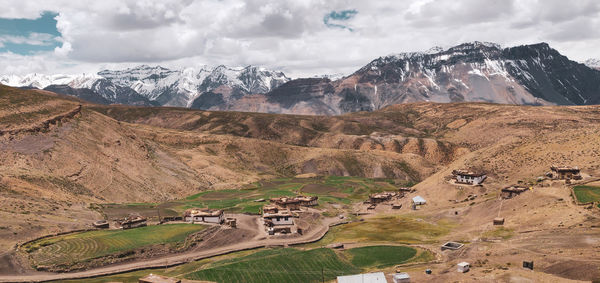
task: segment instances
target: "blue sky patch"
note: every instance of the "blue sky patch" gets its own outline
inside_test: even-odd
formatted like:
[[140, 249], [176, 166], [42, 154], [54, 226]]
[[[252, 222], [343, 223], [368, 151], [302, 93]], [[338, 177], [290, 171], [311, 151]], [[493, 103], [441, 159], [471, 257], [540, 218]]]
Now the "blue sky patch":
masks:
[[353, 18], [358, 12], [357, 10], [353, 9], [348, 10], [336, 11], [332, 11], [324, 16], [323, 21], [326, 26], [332, 28], [336, 28], [347, 29], [353, 32], [353, 29], [346, 25], [342, 23]]
[[12, 19], [0, 18], [0, 52], [5, 52], [9, 51], [17, 54], [26, 55], [41, 51], [51, 51], [56, 47], [61, 45], [60, 39], [61, 35], [56, 26], [57, 22], [54, 18], [59, 14], [51, 12], [43, 12], [39, 18], [35, 19]]

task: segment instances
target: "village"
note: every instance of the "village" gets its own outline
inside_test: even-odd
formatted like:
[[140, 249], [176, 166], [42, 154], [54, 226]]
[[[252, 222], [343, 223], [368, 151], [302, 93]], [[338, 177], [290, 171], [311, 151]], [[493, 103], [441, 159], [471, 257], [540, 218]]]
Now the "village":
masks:
[[[232, 213], [226, 213], [223, 209], [197, 208], [187, 208], [181, 216], [163, 217], [151, 225], [168, 225], [174, 223], [186, 223], [221, 226], [227, 229], [237, 229], [239, 219], [244, 219], [248, 228], [248, 221], [252, 222], [251, 228], [256, 230], [256, 237], [267, 240], [288, 239], [301, 236], [308, 231], [316, 229], [315, 225], [323, 225], [314, 219], [322, 218], [318, 196], [296, 195], [253, 200], [257, 203], [263, 203], [258, 216], [251, 216]], [[353, 215], [359, 220], [361, 216], [382, 214], [399, 213], [404, 210], [414, 211], [427, 210], [428, 200], [412, 187], [399, 187], [393, 191], [383, 191], [370, 194], [366, 200], [354, 204], [350, 214], [336, 216], [336, 223], [348, 223], [347, 218]], [[549, 171], [536, 179], [534, 184], [519, 183], [502, 187], [497, 196], [500, 200], [510, 200], [530, 191], [537, 190], [557, 181], [568, 185], [588, 179], [583, 177], [578, 167], [562, 166], [551, 166]], [[422, 274], [414, 274], [414, 269], [404, 268], [400, 265], [395, 268], [394, 273], [376, 272], [337, 276], [337, 282], [342, 283], [365, 282], [420, 282], [432, 273], [431, 269], [422, 270]], [[461, 255], [470, 244], [450, 239], [439, 246], [439, 251], [434, 252], [457, 261], [455, 268], [457, 273], [468, 273], [474, 268], [473, 263], [462, 259]], [[475, 188], [482, 187], [488, 177], [486, 172], [463, 169], [452, 170], [447, 179], [448, 184], [462, 190], [465, 186]], [[124, 218], [98, 221], [92, 224], [96, 229], [133, 229], [150, 225], [144, 216], [132, 214]], [[151, 274], [138, 281], [147, 283], [180, 282], [176, 279], [155, 274]], [[508, 221], [503, 216], [500, 208], [497, 214], [492, 213], [488, 222], [494, 227], [502, 227]], [[471, 202], [480, 197], [476, 194], [469, 194], [463, 199], [451, 200], [457, 204]], [[534, 261], [524, 257], [522, 261], [523, 269], [534, 270]], [[346, 243], [334, 243], [328, 246], [334, 249], [344, 249]], [[458, 209], [455, 214], [459, 214]]]

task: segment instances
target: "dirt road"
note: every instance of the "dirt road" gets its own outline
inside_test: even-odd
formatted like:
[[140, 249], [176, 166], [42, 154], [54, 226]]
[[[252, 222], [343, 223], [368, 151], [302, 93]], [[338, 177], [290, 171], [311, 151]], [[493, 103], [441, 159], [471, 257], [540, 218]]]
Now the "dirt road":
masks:
[[97, 268], [79, 272], [67, 273], [45, 273], [26, 275], [12, 275], [10, 276], [0, 275], [0, 282], [38, 282], [58, 280], [88, 278], [114, 274], [143, 269], [167, 267], [181, 264], [197, 260], [239, 251], [259, 248], [268, 246], [293, 245], [313, 242], [319, 240], [326, 234], [330, 226], [336, 223], [340, 220], [333, 218], [324, 220], [321, 227], [296, 238], [289, 239], [272, 239], [254, 240], [224, 247], [172, 255], [164, 257], [137, 262], [127, 263]]

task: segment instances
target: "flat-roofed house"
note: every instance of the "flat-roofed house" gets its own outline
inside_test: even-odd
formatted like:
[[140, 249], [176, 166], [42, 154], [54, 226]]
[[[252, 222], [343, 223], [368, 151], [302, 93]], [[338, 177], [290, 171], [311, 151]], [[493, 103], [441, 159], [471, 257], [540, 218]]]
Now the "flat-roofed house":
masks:
[[289, 209], [284, 209], [278, 208], [274, 206], [264, 206], [263, 209], [263, 218], [265, 225], [269, 226], [282, 225], [292, 225], [294, 224], [293, 220], [293, 216]]
[[562, 166], [551, 166], [551, 169], [553, 173], [553, 178], [555, 179], [559, 179], [563, 180], [572, 179], [578, 180], [581, 179], [580, 170], [578, 167]]
[[183, 218], [185, 222], [197, 222], [214, 223], [219, 224], [223, 223], [224, 219], [224, 215], [223, 210], [216, 209], [200, 208], [195, 208], [191, 209], [185, 210]]
[[390, 200], [395, 196], [397, 195], [397, 193], [389, 192], [383, 192], [379, 193], [371, 194], [369, 197], [369, 202], [375, 204], [383, 202]]
[[123, 228], [121, 229], [128, 229], [147, 226], [147, 219], [138, 214], [131, 214], [117, 223]]
[[318, 196], [305, 196], [299, 195], [301, 196], [289, 197], [284, 197], [270, 198], [270, 202], [283, 208], [287, 208], [293, 210], [299, 210], [301, 206], [314, 206], [318, 205]]
[[294, 199], [296, 198], [284, 197], [279, 197], [275, 198], [271, 198], [270, 201], [273, 204], [280, 206], [280, 207], [289, 209], [294, 210], [299, 210], [300, 206], [300, 200]]
[[318, 205], [318, 197], [316, 196], [297, 196], [296, 199], [299, 200], [301, 206], [314, 206]]
[[474, 185], [478, 185], [482, 183], [487, 177], [486, 173], [481, 172], [477, 172], [466, 170], [454, 170], [452, 173], [457, 183], [469, 184]]

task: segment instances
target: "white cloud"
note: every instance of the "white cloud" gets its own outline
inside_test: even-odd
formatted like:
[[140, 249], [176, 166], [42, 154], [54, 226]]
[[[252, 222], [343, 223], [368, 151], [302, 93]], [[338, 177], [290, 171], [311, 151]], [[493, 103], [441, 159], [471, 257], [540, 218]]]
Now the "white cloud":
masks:
[[[393, 0], [371, 1], [349, 0], [269, 0], [135, 1], [129, 0], [77, 1], [55, 0], [8, 1], [0, 0], [0, 17], [23, 18], [36, 18], [44, 10], [57, 11], [57, 27], [62, 35], [62, 46], [43, 55], [37, 54], [25, 65], [34, 70], [48, 68], [48, 72], [96, 69], [108, 66], [125, 66], [141, 63], [159, 64], [172, 67], [205, 64], [247, 65], [252, 64], [281, 69], [293, 76], [309, 76], [313, 74], [351, 72], [379, 56], [406, 51], [424, 50], [436, 45], [449, 46], [472, 40], [491, 41], [506, 45], [524, 44], [545, 41], [571, 58], [581, 60], [590, 57], [600, 57], [597, 47], [600, 35], [595, 27], [600, 26], [600, 1], [582, 0], [573, 3], [556, 0], [470, 0], [466, 1], [444, 0]], [[354, 30], [327, 27], [322, 21], [329, 12], [355, 9], [358, 13], [342, 23]], [[8, 72], [6, 65], [24, 59], [9, 53], [0, 56], [0, 72]], [[27, 70], [22, 65], [9, 70]]]
[[0, 43], [4, 43], [23, 44], [41, 46], [49, 46], [54, 44], [60, 39], [51, 34], [43, 33], [31, 33], [27, 36], [7, 35], [0, 35]]

